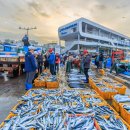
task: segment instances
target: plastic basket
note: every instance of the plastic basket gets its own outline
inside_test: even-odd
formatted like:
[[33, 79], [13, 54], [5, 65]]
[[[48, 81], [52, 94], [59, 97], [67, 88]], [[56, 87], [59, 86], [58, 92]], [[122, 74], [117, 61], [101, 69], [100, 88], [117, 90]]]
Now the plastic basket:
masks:
[[99, 73], [102, 75], [106, 74], [105, 73], [105, 71], [103, 69], [99, 69]]
[[[114, 115], [115, 115], [119, 116], [119, 114], [108, 104], [101, 105], [103, 104], [100, 105], [100, 104], [97, 106], [106, 106], [110, 108], [109, 109], [113, 111]], [[110, 115], [102, 115], [102, 117], [108, 118]]]
[[120, 113], [120, 106], [118, 102], [114, 99], [114, 96], [112, 96], [112, 105], [118, 113], [119, 111]]
[[59, 87], [59, 82], [57, 81], [53, 81], [55, 82], [46, 82], [46, 88], [49, 89], [54, 89]]
[[92, 103], [93, 107], [95, 105], [107, 105], [107, 103], [101, 96], [97, 95], [85, 95], [82, 99], [83, 101], [86, 105], [86, 107], [89, 107], [90, 103], [89, 104], [86, 100], [87, 98], [91, 98], [92, 97], [97, 98], [101, 100], [101, 102], [97, 103]]
[[[130, 130], [130, 125], [125, 121], [118, 115], [115, 115], [116, 119], [120, 119], [126, 126], [128, 130]], [[104, 117], [107, 119], [111, 116], [106, 116], [108, 117]]]
[[113, 96], [117, 94], [117, 92], [105, 92], [101, 91], [101, 89], [98, 90], [99, 95], [105, 99], [112, 99], [112, 95]]
[[[108, 87], [113, 88], [116, 90], [117, 90], [118, 94], [125, 94], [126, 92], [126, 88], [128, 88], [124, 85], [121, 87], [115, 86], [108, 83]], [[119, 83], [117, 82], [117, 84], [121, 84]]]
[[129, 112], [125, 109], [123, 107], [125, 104], [120, 103], [120, 112], [123, 119], [130, 125], [130, 112]]
[[37, 88], [45, 87], [46, 83], [45, 80], [40, 80], [36, 79], [34, 82], [34, 86]]
[[[7, 116], [5, 120], [8, 120], [17, 115], [15, 113], [14, 115], [11, 111], [8, 116]], [[2, 128], [5, 124], [5, 122], [3, 122], [0, 124], [0, 128]]]

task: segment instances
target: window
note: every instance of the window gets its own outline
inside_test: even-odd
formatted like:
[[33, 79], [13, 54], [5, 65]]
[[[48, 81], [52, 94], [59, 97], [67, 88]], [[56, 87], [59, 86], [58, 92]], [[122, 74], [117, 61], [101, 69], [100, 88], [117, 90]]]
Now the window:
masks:
[[82, 22], [82, 32], [86, 33], [85, 32], [85, 29], [86, 23]]
[[77, 30], [76, 26], [75, 28], [72, 28], [72, 32], [76, 32]]

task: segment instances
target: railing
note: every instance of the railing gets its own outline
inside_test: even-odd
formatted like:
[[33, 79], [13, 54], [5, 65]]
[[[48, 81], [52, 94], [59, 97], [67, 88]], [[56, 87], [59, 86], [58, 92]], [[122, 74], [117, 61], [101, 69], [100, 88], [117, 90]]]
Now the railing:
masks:
[[64, 53], [69, 50], [74, 46], [80, 44], [78, 45], [83, 45], [96, 46], [106, 47], [111, 48], [124, 49], [130, 49], [128, 47], [124, 47], [120, 46], [122, 47], [118, 46], [114, 46], [116, 45], [112, 46], [114, 45], [103, 44], [95, 42], [91, 42], [79, 41], [80, 42], [76, 41], [71, 41], [73, 42], [68, 42], [69, 45], [65, 47], [67, 48], [64, 50]]

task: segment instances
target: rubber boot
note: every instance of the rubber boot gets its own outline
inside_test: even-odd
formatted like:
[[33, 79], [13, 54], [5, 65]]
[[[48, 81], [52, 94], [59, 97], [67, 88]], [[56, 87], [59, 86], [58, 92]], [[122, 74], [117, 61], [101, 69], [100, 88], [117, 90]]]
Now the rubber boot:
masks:
[[28, 90], [32, 88], [34, 86], [31, 84], [27, 83], [26, 90]]

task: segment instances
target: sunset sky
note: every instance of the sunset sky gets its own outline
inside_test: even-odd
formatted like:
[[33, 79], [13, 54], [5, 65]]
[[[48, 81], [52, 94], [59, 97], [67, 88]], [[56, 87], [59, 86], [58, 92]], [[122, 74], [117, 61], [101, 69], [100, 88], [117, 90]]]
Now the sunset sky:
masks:
[[30, 31], [30, 39], [32, 39], [41, 42], [45, 42], [56, 41], [58, 38], [58, 32], [57, 34], [58, 27], [67, 23], [75, 20], [81, 17], [83, 17], [98, 23], [102, 25], [129, 36], [130, 36], [130, 0], [0, 0], [0, 40], [7, 39], [7, 38], [11, 39], [15, 39], [17, 40], [21, 39], [25, 32], [26, 31], [20, 30], [19, 31], [19, 26], [24, 27], [32, 27], [36, 26], [38, 30], [34, 30]]

